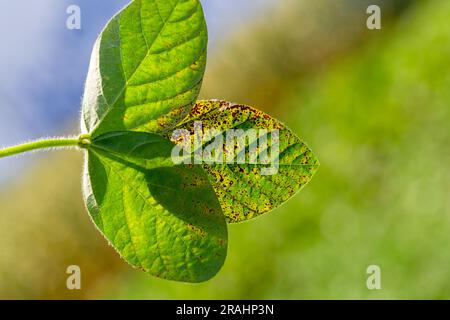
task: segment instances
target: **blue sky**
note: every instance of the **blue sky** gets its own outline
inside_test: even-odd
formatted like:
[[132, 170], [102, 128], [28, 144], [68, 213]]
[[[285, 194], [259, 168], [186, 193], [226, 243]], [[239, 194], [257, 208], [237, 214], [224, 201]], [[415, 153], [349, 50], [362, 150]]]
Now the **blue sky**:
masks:
[[[98, 34], [111, 16], [130, 1], [126, 0], [16, 0], [3, 3], [0, 13], [0, 33], [1, 37], [0, 50], [1, 55], [0, 64], [0, 106], [2, 113], [0, 120], [0, 146], [12, 145], [26, 140], [71, 133], [76, 133], [79, 114], [80, 102], [92, 47]], [[277, 0], [203, 0], [204, 7], [210, 34], [210, 48], [218, 43], [238, 26], [246, 23], [262, 9], [277, 2]], [[66, 25], [66, 8], [72, 4], [80, 6], [82, 14], [82, 30], [67, 30]], [[24, 157], [10, 159], [1, 159], [0, 164], [0, 181], [17, 171], [24, 162]]]

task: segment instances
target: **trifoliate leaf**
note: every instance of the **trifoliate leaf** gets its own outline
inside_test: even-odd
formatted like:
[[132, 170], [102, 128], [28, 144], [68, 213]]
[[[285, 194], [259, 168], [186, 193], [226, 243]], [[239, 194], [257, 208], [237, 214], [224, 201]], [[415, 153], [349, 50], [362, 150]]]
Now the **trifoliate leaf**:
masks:
[[[82, 107], [82, 145], [87, 151], [84, 179], [84, 196], [90, 214], [97, 227], [124, 259], [132, 265], [158, 277], [185, 282], [200, 282], [212, 278], [223, 265], [227, 250], [227, 222], [238, 222], [248, 220], [278, 207], [308, 183], [318, 168], [318, 161], [308, 147], [284, 125], [267, 115], [250, 107], [219, 101], [200, 101], [195, 105], [205, 71], [207, 42], [207, 32], [201, 4], [198, 0], [134, 0], [110, 21], [96, 42], [92, 56]], [[176, 155], [185, 150], [188, 141], [190, 149], [181, 157]], [[180, 137], [179, 130], [188, 138]]]

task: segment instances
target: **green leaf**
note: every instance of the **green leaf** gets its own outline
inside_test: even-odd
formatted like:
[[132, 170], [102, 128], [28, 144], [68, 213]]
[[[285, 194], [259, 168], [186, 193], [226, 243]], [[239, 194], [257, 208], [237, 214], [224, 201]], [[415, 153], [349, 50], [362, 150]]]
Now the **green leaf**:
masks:
[[157, 132], [163, 128], [175, 124], [189, 112], [199, 93], [205, 69], [207, 44], [207, 30], [202, 8], [199, 0], [134, 0], [111, 20], [98, 38], [93, 51], [85, 91], [82, 108], [82, 123], [83, 133], [89, 133], [93, 137], [112, 131], [134, 131]]
[[173, 144], [166, 139], [156, 134], [131, 132], [113, 132], [98, 137], [92, 141], [89, 151], [84, 178], [84, 194], [88, 209], [93, 220], [99, 229], [124, 259], [132, 265], [160, 278], [188, 282], [201, 282], [211, 278], [219, 271], [225, 260], [227, 249], [227, 226], [219, 203], [203, 169], [199, 167], [184, 165], [174, 165], [170, 157]]
[[[82, 134], [87, 152], [84, 180], [84, 195], [88, 210], [97, 227], [124, 259], [132, 265], [160, 278], [189, 282], [200, 282], [212, 278], [223, 265], [227, 251], [227, 222], [237, 222], [251, 219], [280, 205], [305, 185], [317, 170], [318, 161], [304, 143], [280, 122], [254, 109], [221, 101], [202, 101], [195, 104], [202, 82], [206, 64], [207, 32], [202, 8], [199, 0], [134, 0], [111, 20], [98, 38], [93, 51], [82, 107]], [[187, 163], [192, 156], [191, 150], [184, 162], [174, 162], [173, 154], [180, 146], [178, 138], [168, 139], [167, 133], [182, 129], [189, 134], [194, 132], [199, 120], [203, 125], [203, 130], [215, 129], [220, 133], [200, 145], [193, 154], [204, 149], [218, 161], [223, 153], [232, 160], [255, 159], [260, 162], [224, 163]], [[217, 137], [231, 128], [240, 129], [265, 129], [264, 134], [239, 142], [237, 148], [212, 148]], [[280, 158], [274, 156], [279, 145], [281, 153]], [[266, 145], [261, 143], [263, 136], [267, 138]], [[256, 150], [250, 150], [256, 144]]]
[[[195, 134], [195, 123], [201, 123], [203, 135], [211, 129], [218, 130], [214, 137], [218, 136], [222, 141], [226, 141], [226, 132], [230, 129], [242, 129], [245, 133], [249, 129], [259, 129], [278, 130], [279, 158], [273, 158], [272, 168], [274, 164], [279, 167], [273, 174], [264, 174], [262, 169], [270, 166], [262, 161], [250, 162], [249, 145], [257, 145], [257, 137], [249, 137], [233, 148], [226, 148], [226, 144], [222, 143], [224, 147], [219, 163], [203, 163], [204, 168], [215, 191], [228, 222], [232, 223], [248, 220], [270, 211], [279, 206], [290, 198], [306, 185], [312, 178], [319, 166], [319, 162], [308, 146], [283, 124], [266, 114], [248, 106], [238, 105], [223, 101], [214, 100], [212, 101], [199, 101], [188, 116], [176, 128], [188, 131], [190, 139], [190, 145], [196, 145], [193, 141]], [[234, 161], [244, 150], [246, 163], [240, 165], [237, 160], [227, 164], [226, 157], [227, 150], [232, 153]], [[259, 146], [255, 149], [259, 160], [261, 155], [273, 146], [272, 139], [269, 134], [267, 148]], [[168, 136], [172, 136], [173, 141], [180, 144], [185, 143], [186, 139], [182, 139], [168, 131]], [[206, 143], [201, 144], [204, 151], [208, 146], [215, 143], [218, 139], [205, 139]], [[193, 147], [192, 152], [200, 149]]]

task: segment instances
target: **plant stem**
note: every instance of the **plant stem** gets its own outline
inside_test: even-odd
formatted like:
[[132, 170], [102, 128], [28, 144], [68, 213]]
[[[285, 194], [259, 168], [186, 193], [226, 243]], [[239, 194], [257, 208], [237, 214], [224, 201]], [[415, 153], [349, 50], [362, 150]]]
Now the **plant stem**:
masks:
[[88, 135], [82, 135], [77, 138], [56, 138], [44, 139], [31, 142], [15, 146], [5, 148], [0, 150], [0, 158], [7, 157], [35, 150], [56, 148], [73, 147], [77, 146], [81, 148], [86, 148], [90, 143], [90, 139]]

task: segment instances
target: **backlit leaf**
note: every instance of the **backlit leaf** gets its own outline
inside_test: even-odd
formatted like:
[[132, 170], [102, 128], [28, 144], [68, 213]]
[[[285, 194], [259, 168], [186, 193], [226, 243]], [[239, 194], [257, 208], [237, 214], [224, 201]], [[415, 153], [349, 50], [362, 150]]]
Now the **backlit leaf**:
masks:
[[88, 209], [93, 220], [99, 229], [125, 260], [132, 265], [160, 278], [188, 282], [201, 282], [209, 279], [219, 271], [226, 257], [227, 245], [227, 229], [225, 220], [218, 201], [205, 173], [202, 168], [183, 165], [174, 165], [169, 156], [174, 145], [163, 137], [148, 133], [124, 132], [113, 132], [94, 139], [90, 148], [85, 173], [84, 193]]
[[206, 63], [207, 31], [201, 4], [198, 0], [134, 0], [110, 21], [97, 40], [93, 52], [84, 95], [82, 110], [82, 123], [83, 133], [89, 133], [94, 137], [108, 132], [129, 130], [136, 131], [156, 132], [177, 122], [188, 113], [196, 99], [201, 86]]
[[[250, 129], [279, 130], [279, 157], [272, 162], [279, 168], [272, 174], [264, 175], [262, 169], [272, 167], [260, 162], [250, 163], [249, 145], [256, 144], [256, 139], [245, 139], [246, 163], [226, 163], [226, 147], [224, 149], [222, 162], [213, 164], [204, 163], [203, 166], [214, 188], [228, 222], [240, 222], [256, 217], [281, 205], [295, 194], [309, 182], [319, 167], [319, 162], [308, 146], [304, 143], [289, 129], [282, 123], [262, 112], [250, 107], [217, 100], [210, 101], [199, 101], [189, 114], [176, 129], [187, 129], [192, 140], [195, 136], [195, 123], [201, 123], [203, 134], [212, 129], [218, 130], [223, 135], [222, 140], [226, 141], [227, 131], [231, 129], [241, 129], [245, 132]], [[233, 153], [235, 157], [243, 150], [236, 145]], [[256, 153], [260, 154], [267, 149], [256, 148]], [[269, 136], [268, 141], [269, 150], [271, 141]], [[167, 132], [169, 137], [172, 132]], [[207, 144], [203, 144], [204, 150]], [[198, 150], [192, 147], [192, 151]]]

